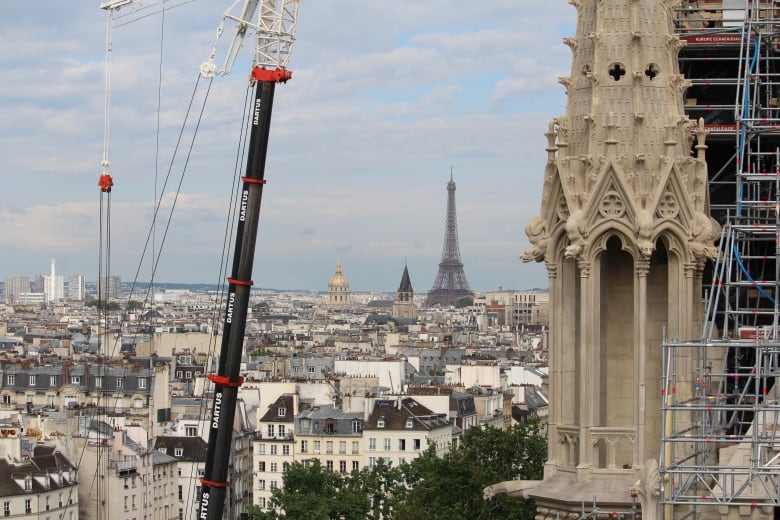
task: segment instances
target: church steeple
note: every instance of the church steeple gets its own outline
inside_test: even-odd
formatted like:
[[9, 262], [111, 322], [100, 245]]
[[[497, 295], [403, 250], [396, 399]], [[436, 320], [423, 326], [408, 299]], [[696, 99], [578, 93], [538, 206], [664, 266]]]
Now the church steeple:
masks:
[[405, 264], [403, 272], [395, 300], [393, 304], [392, 313], [393, 318], [412, 319], [416, 319], [416, 308], [414, 302], [414, 292], [411, 283], [407, 265]]

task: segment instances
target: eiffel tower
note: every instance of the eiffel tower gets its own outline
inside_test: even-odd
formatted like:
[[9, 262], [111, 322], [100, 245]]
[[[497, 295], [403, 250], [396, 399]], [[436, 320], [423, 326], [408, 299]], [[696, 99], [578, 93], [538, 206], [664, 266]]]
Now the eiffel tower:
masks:
[[460, 255], [458, 241], [455, 198], [456, 186], [451, 173], [451, 178], [447, 185], [448, 198], [444, 242], [441, 261], [433, 287], [429, 292], [426, 299], [426, 305], [432, 306], [438, 304], [444, 306], [455, 305], [460, 299], [474, 296], [467, 281]]

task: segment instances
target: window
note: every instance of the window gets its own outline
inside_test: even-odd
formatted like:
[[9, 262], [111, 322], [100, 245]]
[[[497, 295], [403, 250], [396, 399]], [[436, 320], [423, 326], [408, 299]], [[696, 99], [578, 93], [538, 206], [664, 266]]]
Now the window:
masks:
[[80, 376], [72, 376], [71, 379], [71, 384], [78, 385], [80, 385]]
[[352, 433], [361, 433], [362, 431], [362, 425], [360, 420], [353, 420], [352, 423]]
[[307, 453], [308, 451], [308, 441], [304, 440], [302, 440], [301, 443], [301, 452], [303, 453]]
[[314, 374], [315, 372], [315, 367], [313, 366], [309, 366], [308, 369], [308, 373], [310, 374]]
[[413, 448], [415, 451], [419, 451], [421, 447], [421, 443], [420, 439], [414, 439], [413, 442]]
[[286, 430], [285, 425], [279, 425], [278, 428], [278, 433], [279, 437], [284, 437], [286, 432]]
[[116, 380], [116, 388], [119, 389], [123, 387], [123, 378], [119, 377], [117, 377]]
[[297, 365], [293, 366], [293, 372], [295, 373], [299, 373], [300, 369], [301, 368]]
[[326, 453], [331, 454], [333, 453], [333, 441], [326, 441]]
[[288, 456], [290, 453], [290, 446], [288, 445], [283, 445], [282, 450], [282, 454], [286, 456]]
[[182, 485], [178, 485], [178, 500], [182, 501], [183, 499], [183, 487]]
[[279, 407], [278, 410], [278, 415], [279, 417], [283, 417], [286, 416], [286, 408], [284, 407]]
[[369, 465], [368, 463], [369, 468], [374, 468], [376, 465], [376, 457], [369, 457]]
[[374, 438], [369, 438], [369, 445], [368, 449], [371, 450], [376, 450], [376, 439]]
[[191, 379], [192, 377], [192, 372], [190, 371], [186, 371], [186, 375], [185, 373], [186, 379]]
[[8, 375], [7, 376], [7, 384], [10, 385], [15, 385], [15, 376], [14, 374], [10, 374]]
[[260, 461], [262, 462], [258, 462], [258, 471], [263, 472], [265, 472], [266, 465], [264, 461]]
[[411, 418], [407, 418], [405, 423], [405, 427], [409, 429], [413, 428], [413, 419]]
[[405, 458], [401, 457], [398, 460], [398, 465], [400, 466], [406, 463], [406, 462]]
[[315, 455], [320, 453], [321, 443], [319, 440], [315, 440], [313, 446]]
[[260, 508], [265, 508], [265, 498], [260, 498], [258, 503]]
[[357, 441], [353, 441], [352, 444], [352, 454], [359, 454], [359, 442]]
[[384, 418], [379, 418], [377, 422], [377, 428], [384, 428], [385, 426], [385, 422]]
[[258, 489], [261, 490], [265, 490], [265, 480], [259, 480], [258, 483]]
[[339, 454], [346, 454], [346, 441], [340, 441], [339, 444]]
[[102, 388], [102, 383], [103, 379], [102, 376], [96, 376], [95, 379], [95, 388]]
[[181, 371], [177, 371], [176, 374], [176, 378], [178, 379], [182, 379], [183, 377], [183, 372]]
[[146, 389], [147, 387], [147, 378], [139, 378], [138, 381], [138, 388], [141, 389]]
[[181, 447], [176, 447], [174, 451], [174, 455], [175, 457], [179, 457], [183, 456], [183, 448]]
[[333, 470], [333, 462], [332, 460], [328, 460], [327, 462], [326, 460], [326, 470], [330, 472], [334, 471]]
[[289, 468], [289, 463], [287, 462], [283, 462], [282, 466], [283, 472], [287, 472]]
[[277, 455], [277, 445], [273, 444], [271, 445], [270, 446], [270, 455]]
[[25, 502], [25, 513], [29, 514], [32, 513], [32, 500], [30, 499], [26, 499]]
[[384, 441], [384, 451], [390, 451], [391, 447], [391, 439], [387, 438], [385, 438]]
[[272, 437], [271, 438], [275, 436], [275, 427], [273, 424], [269, 424], [267, 427], [267, 433], [268, 437]]
[[56, 387], [57, 385], [57, 376], [50, 376], [50, 387]]
[[398, 451], [405, 451], [405, 439], [399, 439], [398, 442]]
[[10, 405], [11, 403], [11, 396], [8, 394], [3, 394], [2, 399], [2, 403], [6, 405]]
[[346, 461], [342, 460], [340, 461], [339, 462], [339, 469], [340, 473], [346, 473]]
[[29, 378], [29, 386], [35, 386], [36, 382], [36, 375], [30, 375]]
[[272, 462], [271, 464], [270, 462], [270, 471], [273, 472], [277, 472], [278, 470], [278, 466], [276, 462]]
[[260, 443], [259, 445], [258, 443], [257, 453], [260, 455], [264, 455], [266, 451], [265, 449], [265, 445], [264, 443]]
[[9, 501], [5, 501], [3, 507], [4, 516], [10, 516], [11, 513], [10, 508], [10, 503]]
[[32, 478], [30, 477], [26, 477], [24, 481], [24, 490], [27, 491], [31, 491], [32, 489]]
[[278, 486], [277, 481], [273, 480], [271, 481], [270, 482], [270, 488], [272, 489], [276, 489]]
[[352, 461], [352, 470], [359, 470], [359, 462], [357, 461]]
[[195, 426], [186, 426], [185, 429], [185, 435], [189, 437], [196, 437], [197, 435], [197, 427]]

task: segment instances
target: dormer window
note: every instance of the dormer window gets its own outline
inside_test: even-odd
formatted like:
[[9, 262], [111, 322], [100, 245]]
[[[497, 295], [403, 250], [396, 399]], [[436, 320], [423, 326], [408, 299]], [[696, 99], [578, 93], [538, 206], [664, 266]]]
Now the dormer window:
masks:
[[27, 476], [24, 480], [24, 490], [27, 491], [31, 491], [32, 489], [32, 478], [31, 476]]
[[286, 408], [284, 407], [279, 407], [278, 410], [278, 415], [279, 417], [283, 417], [286, 416]]
[[409, 429], [413, 428], [413, 419], [411, 418], [407, 418], [405, 423], [405, 427]]
[[379, 418], [377, 422], [377, 427], [380, 428], [384, 428], [385, 426], [385, 419], [383, 418]]
[[183, 448], [179, 447], [176, 447], [174, 451], [174, 456], [179, 457], [183, 456]]

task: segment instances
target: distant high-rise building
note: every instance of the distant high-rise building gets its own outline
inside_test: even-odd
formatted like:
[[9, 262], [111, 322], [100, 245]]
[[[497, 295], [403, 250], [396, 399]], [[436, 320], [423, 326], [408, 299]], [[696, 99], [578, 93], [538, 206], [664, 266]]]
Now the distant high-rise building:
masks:
[[351, 304], [350, 288], [348, 280], [343, 274], [340, 262], [338, 259], [335, 272], [328, 283], [327, 304], [330, 307], [336, 308], [341, 307], [347, 307]]
[[53, 258], [51, 261], [50, 275], [44, 277], [43, 291], [45, 295], [45, 301], [48, 302], [64, 299], [64, 280], [63, 276], [56, 276], [55, 261]]
[[426, 299], [426, 305], [455, 305], [460, 299], [473, 297], [473, 293], [468, 284], [461, 259], [459, 250], [455, 198], [456, 184], [451, 177], [447, 185], [448, 195], [444, 242], [441, 260], [433, 287], [429, 292]]
[[98, 283], [98, 298], [105, 301], [117, 298], [121, 296], [122, 289], [121, 282], [121, 277], [116, 275], [111, 276], [100, 276]]
[[4, 280], [5, 294], [5, 300], [8, 302], [17, 302], [21, 294], [30, 292], [30, 276], [6, 276]]
[[85, 279], [83, 275], [71, 275], [68, 280], [67, 295], [68, 300], [83, 300], [85, 297]]
[[392, 309], [392, 314], [393, 318], [406, 319], [416, 319], [416, 308], [413, 300], [414, 294], [409, 275], [407, 266], [405, 265], [401, 280]]

